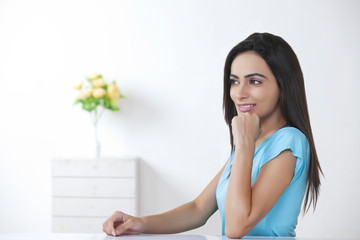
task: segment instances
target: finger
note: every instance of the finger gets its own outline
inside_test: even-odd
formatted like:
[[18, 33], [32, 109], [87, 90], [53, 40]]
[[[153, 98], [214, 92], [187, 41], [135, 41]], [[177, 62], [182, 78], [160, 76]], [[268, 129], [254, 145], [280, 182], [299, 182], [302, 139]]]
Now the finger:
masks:
[[115, 236], [114, 227], [115, 222], [121, 220], [122, 212], [117, 211], [113, 213], [114, 214], [110, 216], [103, 225], [104, 229], [105, 227], [105, 231], [108, 235], [112, 235]]
[[106, 220], [103, 224], [103, 230], [101, 230], [105, 233], [107, 233], [107, 223]]
[[127, 233], [125, 232], [132, 232], [131, 228], [133, 227], [135, 223], [134, 222], [132, 219], [127, 220], [125, 223], [124, 223], [117, 227], [114, 231], [115, 235], [122, 235]]
[[114, 222], [112, 220], [108, 220], [104, 222], [103, 226], [103, 230], [106, 234], [110, 235], [114, 235], [112, 233], [114, 229]]
[[125, 214], [119, 211], [114, 212], [111, 216], [110, 216], [108, 220], [112, 220], [114, 222], [119, 219], [122, 219], [122, 216], [125, 215]]

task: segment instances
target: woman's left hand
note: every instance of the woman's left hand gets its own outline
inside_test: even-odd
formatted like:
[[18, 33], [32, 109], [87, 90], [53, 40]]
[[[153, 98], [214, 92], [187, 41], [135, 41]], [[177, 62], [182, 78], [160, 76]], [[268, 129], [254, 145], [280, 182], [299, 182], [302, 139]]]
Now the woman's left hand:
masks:
[[256, 114], [250, 113], [246, 112], [248, 113], [243, 113], [238, 115], [238, 116], [233, 117], [232, 122], [232, 131], [235, 145], [240, 143], [243, 139], [247, 139], [255, 142], [258, 137], [260, 136], [261, 132], [260, 123], [260, 119], [258, 115]]

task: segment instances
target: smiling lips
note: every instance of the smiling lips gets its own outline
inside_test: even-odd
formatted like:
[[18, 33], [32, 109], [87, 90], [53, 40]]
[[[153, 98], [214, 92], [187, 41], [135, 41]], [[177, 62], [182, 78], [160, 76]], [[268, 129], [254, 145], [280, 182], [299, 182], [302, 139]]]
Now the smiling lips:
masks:
[[238, 104], [238, 107], [239, 111], [244, 112], [248, 112], [252, 110], [256, 105], [257, 104]]

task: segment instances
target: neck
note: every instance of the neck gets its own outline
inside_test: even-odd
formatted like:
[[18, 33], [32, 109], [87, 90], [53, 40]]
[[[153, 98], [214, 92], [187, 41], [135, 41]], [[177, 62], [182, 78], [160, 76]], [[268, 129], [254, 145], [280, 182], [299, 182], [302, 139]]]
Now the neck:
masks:
[[278, 130], [288, 124], [284, 117], [283, 116], [280, 110], [279, 106], [270, 116], [262, 118], [260, 121], [261, 123], [261, 134], [259, 137], [256, 141], [256, 146], [260, 145], [260, 144]]

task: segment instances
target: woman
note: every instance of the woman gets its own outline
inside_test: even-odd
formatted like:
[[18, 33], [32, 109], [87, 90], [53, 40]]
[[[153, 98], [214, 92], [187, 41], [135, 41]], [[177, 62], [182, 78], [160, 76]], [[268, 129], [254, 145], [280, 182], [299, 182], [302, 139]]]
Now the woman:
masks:
[[321, 168], [318, 161], [310, 124], [302, 72], [296, 56], [291, 47], [280, 37], [267, 33], [254, 33], [234, 47], [227, 56], [224, 72], [224, 89], [223, 106], [226, 122], [229, 127], [232, 152], [225, 165], [196, 199], [166, 213], [138, 218], [116, 211], [103, 225], [103, 231], [110, 235], [117, 235], [147, 233], [176, 233], [190, 230], [202, 226], [218, 208], [222, 219], [222, 234], [232, 238], [239, 238], [246, 235], [269, 236], [295, 236], [295, 230], [302, 203], [305, 195], [304, 212], [313, 204], [315, 209], [319, 193]]

